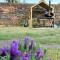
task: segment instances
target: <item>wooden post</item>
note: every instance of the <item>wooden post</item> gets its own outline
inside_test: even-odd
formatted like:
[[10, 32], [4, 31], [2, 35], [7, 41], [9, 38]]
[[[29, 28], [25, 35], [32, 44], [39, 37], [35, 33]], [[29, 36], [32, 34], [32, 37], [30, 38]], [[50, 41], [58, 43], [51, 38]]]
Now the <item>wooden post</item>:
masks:
[[49, 0], [49, 17], [51, 12], [50, 10], [51, 2], [51, 1], [52, 0]]
[[29, 26], [31, 29], [32, 27], [32, 6], [31, 8], [30, 12], [31, 11], [30, 15]]
[[52, 27], [54, 27], [54, 18], [52, 22]]

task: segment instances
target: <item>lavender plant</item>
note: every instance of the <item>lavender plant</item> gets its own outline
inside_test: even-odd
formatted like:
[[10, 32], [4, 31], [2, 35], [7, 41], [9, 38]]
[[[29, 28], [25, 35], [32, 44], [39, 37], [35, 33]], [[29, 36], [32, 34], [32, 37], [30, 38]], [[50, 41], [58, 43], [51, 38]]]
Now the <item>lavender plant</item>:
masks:
[[27, 35], [22, 43], [22, 40], [18, 39], [20, 40], [15, 41], [14, 40], [11, 44], [10, 50], [9, 48], [9, 52], [8, 54], [7, 48], [0, 48], [0, 60], [1, 60], [2, 56], [3, 57], [7, 60], [42, 60], [40, 59], [45, 60], [43, 59], [46, 53], [46, 50], [43, 50], [43, 49], [39, 47], [40, 48], [36, 49], [37, 47], [35, 40], [32, 39], [28, 36]]

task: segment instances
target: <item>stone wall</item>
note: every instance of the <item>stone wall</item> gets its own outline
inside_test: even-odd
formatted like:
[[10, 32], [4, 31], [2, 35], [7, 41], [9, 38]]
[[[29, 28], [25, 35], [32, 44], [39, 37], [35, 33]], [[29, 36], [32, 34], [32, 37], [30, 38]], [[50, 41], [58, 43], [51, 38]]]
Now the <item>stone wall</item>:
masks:
[[55, 24], [60, 25], [60, 4], [54, 4], [53, 6], [54, 8], [55, 18], [54, 21], [55, 19]]
[[31, 5], [27, 4], [28, 5], [24, 4], [25, 5], [19, 4], [8, 4], [4, 3], [6, 4], [2, 3], [2, 5], [0, 2], [0, 26], [1, 24], [12, 25], [20, 25], [21, 20], [24, 20], [22, 19], [27, 20], [29, 19], [29, 14], [31, 13], [29, 13]]

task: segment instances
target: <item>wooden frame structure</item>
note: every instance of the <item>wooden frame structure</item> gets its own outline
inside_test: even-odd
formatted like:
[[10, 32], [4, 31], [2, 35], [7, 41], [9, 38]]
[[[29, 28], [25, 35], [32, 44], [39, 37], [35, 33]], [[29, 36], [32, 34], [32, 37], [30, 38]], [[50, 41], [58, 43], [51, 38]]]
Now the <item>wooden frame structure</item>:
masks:
[[[41, 2], [31, 7], [30, 12], [30, 18], [29, 23], [29, 27], [32, 27], [32, 23], [33, 19], [32, 15], [33, 13], [33, 8], [37, 6], [38, 5], [39, 5], [45, 9], [49, 9], [49, 5], [44, 2]], [[51, 5], [50, 9], [54, 14], [54, 9]], [[54, 16], [53, 19], [49, 19], [49, 20], [53, 20], [53, 21], [54, 22], [54, 18]], [[53, 25], [55, 24], [53, 23]]]

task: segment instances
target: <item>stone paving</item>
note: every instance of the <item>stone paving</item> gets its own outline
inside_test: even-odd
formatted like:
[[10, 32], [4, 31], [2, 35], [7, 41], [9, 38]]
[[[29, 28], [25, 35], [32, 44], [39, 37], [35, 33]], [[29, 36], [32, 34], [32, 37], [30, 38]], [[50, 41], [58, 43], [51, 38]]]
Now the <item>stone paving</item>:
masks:
[[[11, 44], [13, 40], [1, 40], [0, 43], [0, 48], [3, 47], [10, 47]], [[56, 49], [60, 48], [60, 45], [56, 44], [41, 44], [41, 47], [46, 48], [52, 48]]]

